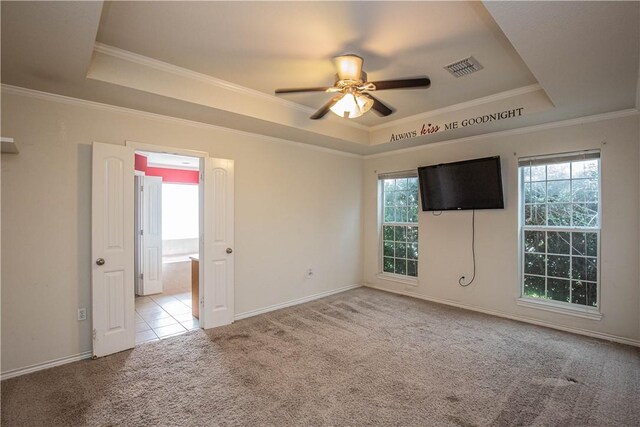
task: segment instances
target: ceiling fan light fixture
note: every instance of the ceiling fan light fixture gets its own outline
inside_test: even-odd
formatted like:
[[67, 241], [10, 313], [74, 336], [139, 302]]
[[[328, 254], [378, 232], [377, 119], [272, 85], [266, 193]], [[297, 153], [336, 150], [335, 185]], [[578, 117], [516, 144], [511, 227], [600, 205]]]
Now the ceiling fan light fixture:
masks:
[[363, 58], [353, 54], [349, 54], [345, 55], [334, 57], [334, 62], [337, 72], [339, 80], [353, 81], [357, 81], [361, 80]]
[[330, 108], [331, 111], [337, 115], [344, 118], [356, 118], [361, 116], [365, 113], [370, 110], [374, 103], [373, 99], [370, 98], [365, 95], [358, 93], [346, 93], [339, 101]]

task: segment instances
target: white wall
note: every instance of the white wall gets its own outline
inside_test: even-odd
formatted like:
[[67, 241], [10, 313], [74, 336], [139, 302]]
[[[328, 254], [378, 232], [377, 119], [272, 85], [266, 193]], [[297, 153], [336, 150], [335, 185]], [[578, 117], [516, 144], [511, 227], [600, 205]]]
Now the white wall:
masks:
[[[408, 292], [422, 297], [464, 305], [505, 315], [552, 323], [559, 326], [597, 332], [640, 341], [639, 228], [639, 123], [638, 116], [634, 116], [518, 135], [492, 137], [426, 146], [417, 150], [366, 159], [364, 170], [364, 276], [365, 284], [399, 292]], [[518, 212], [517, 157], [565, 152], [600, 147], [602, 164], [601, 301], [602, 319], [598, 321], [517, 306], [515, 301], [520, 292], [518, 270]], [[420, 166], [488, 156], [500, 155], [503, 161], [505, 200], [505, 210], [476, 211], [476, 232], [477, 278], [471, 286], [464, 288], [458, 285], [460, 275], [470, 277], [472, 272], [471, 243], [471, 212], [444, 212], [440, 217], [422, 211], [419, 218], [419, 285], [413, 286], [382, 280], [375, 275], [379, 272], [378, 249], [378, 226], [377, 173], [408, 170]]]
[[[2, 156], [2, 353], [2, 372], [91, 350], [91, 321], [77, 322], [77, 307], [90, 307], [90, 274], [92, 262], [90, 250], [91, 143], [95, 141], [122, 145], [127, 140], [207, 151], [212, 157], [235, 159], [236, 314], [358, 283], [362, 274], [362, 238], [361, 227], [362, 159], [320, 150], [298, 144], [274, 142], [258, 136], [235, 133], [206, 126], [192, 126], [169, 120], [153, 119], [125, 113], [14, 95], [2, 94], [2, 132], [21, 141], [21, 153], [15, 156]], [[316, 271], [312, 280], [305, 280], [305, 272], [310, 266]]]

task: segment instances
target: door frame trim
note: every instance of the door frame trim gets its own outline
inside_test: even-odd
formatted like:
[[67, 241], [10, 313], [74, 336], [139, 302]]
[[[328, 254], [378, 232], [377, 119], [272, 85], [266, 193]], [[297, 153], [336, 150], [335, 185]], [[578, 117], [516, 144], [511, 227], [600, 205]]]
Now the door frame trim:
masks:
[[[207, 190], [205, 184], [207, 176], [207, 169], [205, 165], [205, 160], [211, 156], [209, 152], [145, 143], [129, 140], [125, 140], [125, 145], [132, 148], [134, 152], [141, 151], [181, 155], [200, 158], [199, 172], [200, 176], [199, 186], [201, 186], [201, 194]], [[204, 263], [199, 261], [199, 293], [200, 297], [199, 322], [199, 326], [202, 330], [206, 328], [206, 313], [204, 299], [205, 301], [205, 278]], [[199, 259], [203, 261], [204, 249], [205, 245], [204, 242], [205, 236], [202, 227], [205, 216], [205, 203], [199, 203]]]

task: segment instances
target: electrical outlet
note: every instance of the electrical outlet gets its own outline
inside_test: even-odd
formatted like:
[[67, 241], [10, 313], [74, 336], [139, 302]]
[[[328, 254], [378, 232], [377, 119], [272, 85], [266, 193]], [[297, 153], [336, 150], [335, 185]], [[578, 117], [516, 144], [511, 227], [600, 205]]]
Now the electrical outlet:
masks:
[[311, 279], [313, 277], [314, 273], [312, 268], [310, 268], [307, 270], [306, 277], [307, 279]]
[[87, 315], [86, 308], [79, 308], [78, 311], [77, 315], [78, 321], [83, 321], [87, 319]]

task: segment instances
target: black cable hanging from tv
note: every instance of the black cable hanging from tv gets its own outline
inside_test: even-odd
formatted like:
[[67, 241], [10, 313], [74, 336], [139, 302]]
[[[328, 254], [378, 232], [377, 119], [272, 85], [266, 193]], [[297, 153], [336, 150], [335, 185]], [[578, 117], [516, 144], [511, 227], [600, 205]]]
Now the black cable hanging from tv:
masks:
[[475, 247], [475, 210], [473, 210], [472, 213], [472, 247], [473, 269], [473, 275], [472, 280], [465, 284], [464, 285], [463, 281], [465, 278], [465, 276], [461, 276], [459, 279], [459, 285], [465, 287], [469, 286], [475, 280], [476, 274], [476, 270]]

